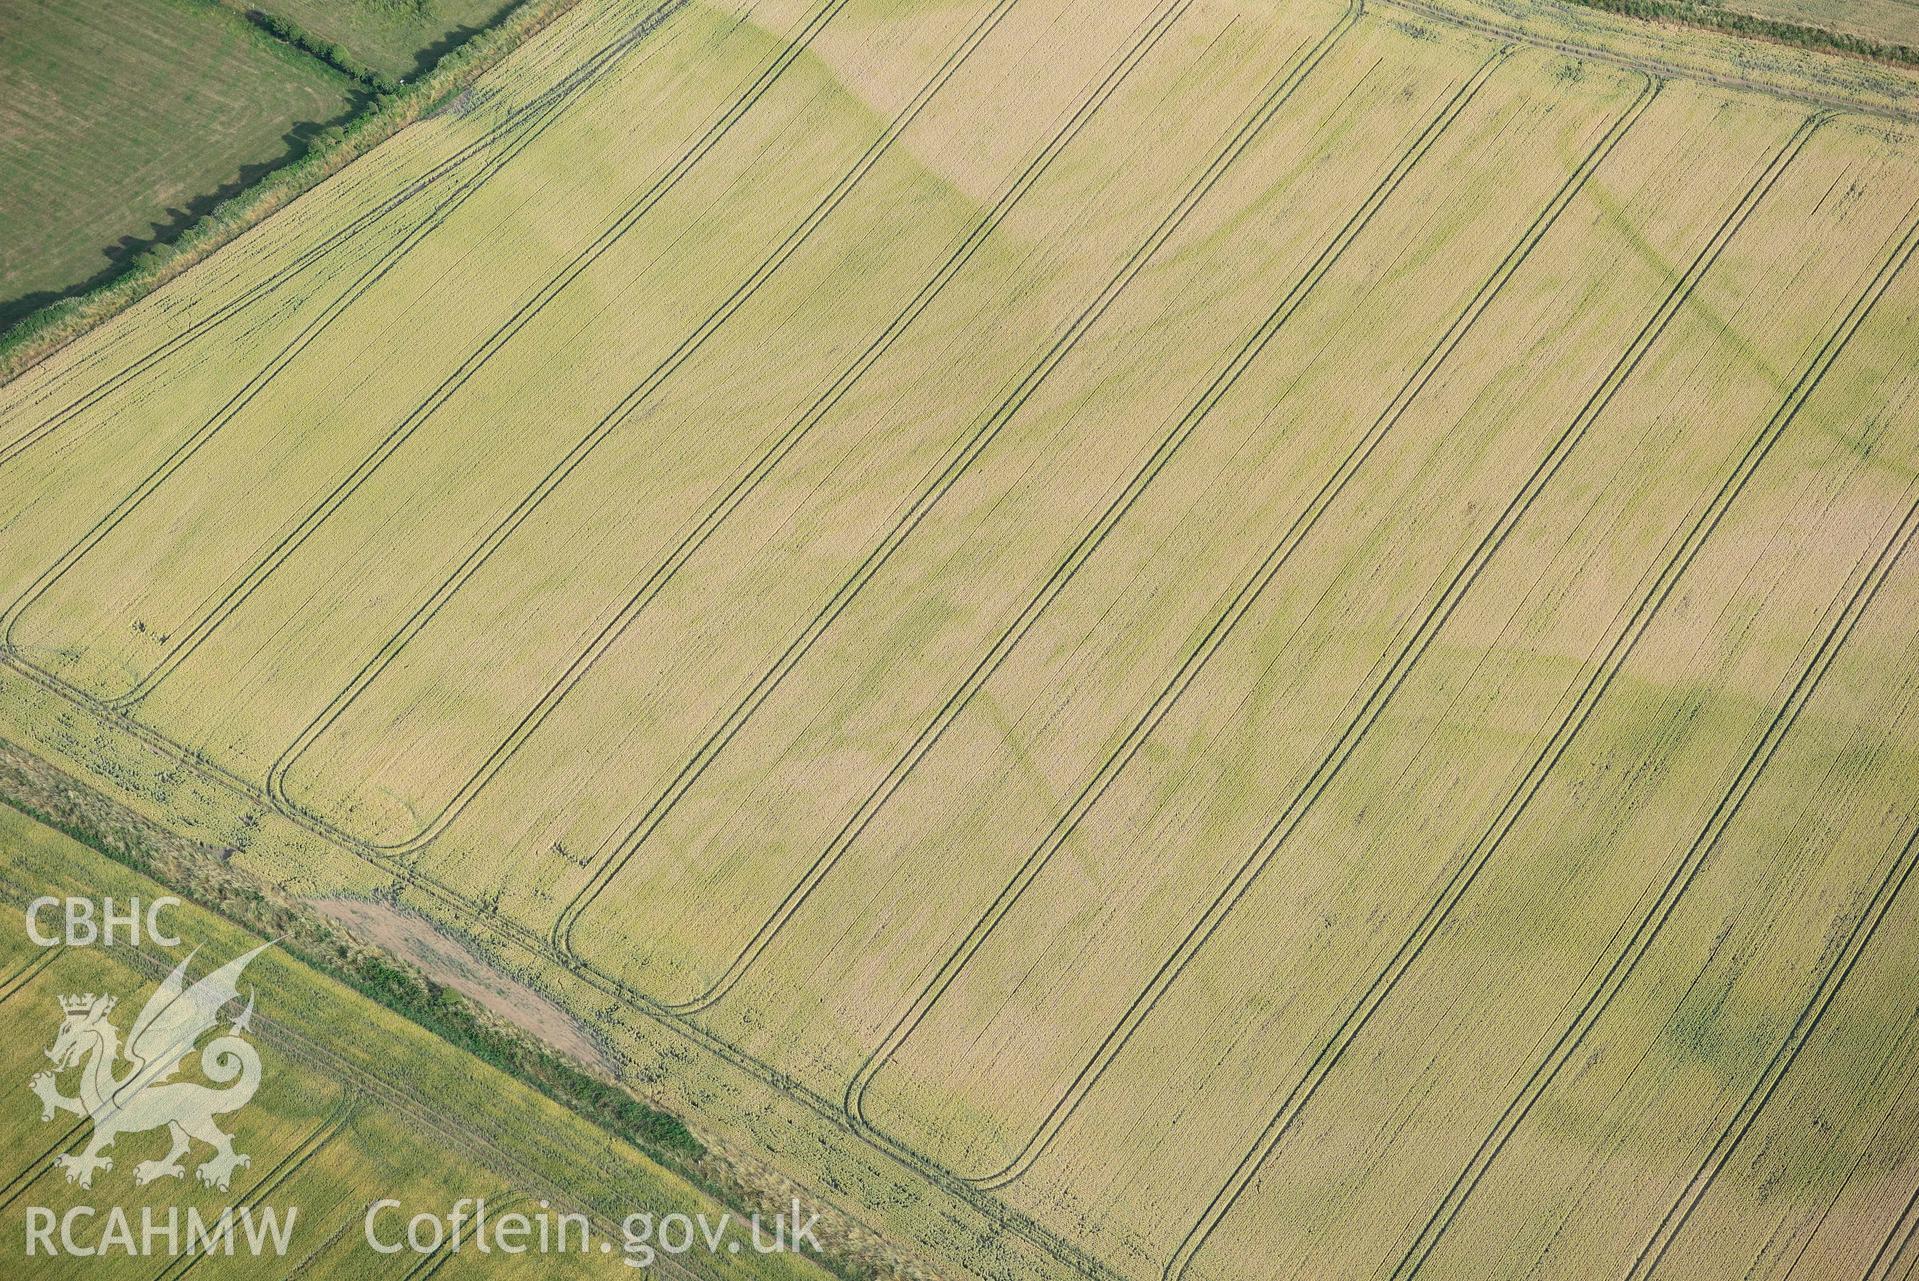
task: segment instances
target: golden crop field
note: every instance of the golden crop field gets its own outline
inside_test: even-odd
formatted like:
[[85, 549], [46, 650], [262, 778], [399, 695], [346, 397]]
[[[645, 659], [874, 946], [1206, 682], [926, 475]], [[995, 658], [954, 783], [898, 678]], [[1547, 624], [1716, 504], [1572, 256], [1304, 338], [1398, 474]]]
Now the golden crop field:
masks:
[[0, 734], [296, 894], [369, 898], [419, 911], [616, 1043], [634, 1080], [956, 1276], [1235, 1281], [1327, 1277], [1912, 1278], [1919, 1262], [1919, 606], [1919, 77], [1864, 62], [1541, 4], [1522, 19], [1489, 0], [946, 0], [587, 0], [457, 100], [0, 392]]
[[[484, 1256], [472, 1246], [384, 1255], [365, 1244], [364, 1217], [376, 1196], [439, 1212], [465, 1197], [489, 1197], [497, 1213], [575, 1213], [623, 1247], [625, 1214], [714, 1210], [713, 1203], [684, 1181], [528, 1089], [270, 949], [246, 973], [247, 988], [259, 1001], [254, 1029], [262, 1062], [260, 1092], [233, 1125], [236, 1149], [253, 1158], [223, 1190], [185, 1178], [175, 1189], [180, 1213], [192, 1208], [211, 1224], [227, 1206], [295, 1207], [283, 1251], [268, 1261], [212, 1254], [159, 1265], [113, 1253], [34, 1261], [35, 1277], [161, 1276], [388, 1278], [607, 1276], [606, 1260], [594, 1250]], [[122, 992], [122, 1024], [180, 957], [154, 946], [34, 947], [23, 932], [9, 930], [0, 944], [0, 1020], [5, 1070], [22, 1097], [62, 1019], [61, 996]], [[11, 914], [41, 895], [91, 894], [151, 902], [161, 886], [8, 809], [0, 814], [0, 895]], [[115, 1195], [103, 1185], [89, 1191], [64, 1185], [53, 1157], [84, 1145], [87, 1125], [60, 1114], [44, 1123], [36, 1105], [7, 1109], [0, 1123], [0, 1220], [11, 1242], [21, 1240], [29, 1204], [59, 1213]], [[828, 1275], [798, 1256], [746, 1252], [661, 1260], [652, 1274], [676, 1280], [803, 1281]], [[201, 910], [173, 908], [168, 925], [196, 944], [194, 976], [262, 942]], [[142, 1159], [165, 1156], [163, 1136], [128, 1134], [113, 1146], [120, 1179]], [[406, 1215], [386, 1210], [375, 1222], [382, 1247], [403, 1241]]]

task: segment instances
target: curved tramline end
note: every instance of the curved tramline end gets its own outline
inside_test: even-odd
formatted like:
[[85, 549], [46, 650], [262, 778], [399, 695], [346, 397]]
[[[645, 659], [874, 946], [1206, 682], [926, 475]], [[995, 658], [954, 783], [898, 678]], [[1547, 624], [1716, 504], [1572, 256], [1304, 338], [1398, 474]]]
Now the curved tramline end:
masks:
[[[122, 711], [140, 701], [244, 602], [250, 594], [305, 543], [378, 467], [414, 433], [468, 378], [676, 186], [787, 69], [846, 0], [824, 0], [801, 31], [715, 122], [594, 239], [529, 299], [415, 409], [380, 440], [371, 453], [253, 563], [211, 607], [179, 625], [165, 624], [157, 664], [125, 689], [100, 698], [109, 707]], [[364, 271], [354, 285], [314, 320], [257, 375], [51, 567], [0, 618], [0, 640], [19, 652], [15, 637], [20, 619], [67, 573], [242, 412], [300, 353], [397, 265], [404, 255], [439, 228], [460, 202], [449, 199], [415, 233]], [[521, 150], [537, 135], [530, 129], [521, 139]], [[519, 153], [499, 157], [495, 169]]]
[[[438, 109], [0, 393], [0, 789], [189, 882], [174, 909], [188, 944], [272, 975], [198, 1066], [248, 1118], [207, 1161], [229, 1199], [313, 1207], [294, 1271], [353, 1270], [369, 1179], [423, 1198], [475, 1177], [501, 1204], [580, 1202], [613, 1234], [618, 1201], [696, 1212], [711, 1198], [647, 1163], [831, 1190], [861, 1265], [1099, 1281], [1294, 1277], [1811, 1275], [1904, 1281], [1919, 1257], [1912, 961], [1919, 818], [1913, 802], [1919, 458], [1919, 140], [1905, 72], [1597, 12], [1476, 0], [972, 0], [902, 7], [894, 0], [540, 0], [551, 26]], [[136, 976], [184, 992], [179, 954], [0, 941], [0, 1013], [44, 1032], [62, 983], [60, 1073], [116, 1060], [121, 1039], [95, 1027]], [[47, 1116], [21, 1099], [0, 1219], [15, 1224], [63, 1181], [169, 1180], [181, 1155], [74, 1124], [36, 1036], [12, 1039]], [[319, 948], [394, 1002], [375, 1010], [252, 935], [298, 899], [424, 968], [409, 987], [348, 946]], [[0, 822], [8, 900], [158, 887]], [[810, 1278], [818, 1261], [742, 1256], [660, 1272]], [[140, 1015], [124, 1084], [172, 1063]], [[382, 1265], [418, 1279], [481, 1266], [447, 1252]], [[466, 1044], [434, 1049], [435, 1009]]]
[[263, 557], [250, 566], [221, 600], [190, 623], [185, 632], [166, 649], [158, 662], [125, 692], [105, 701], [122, 712], [141, 702], [182, 663], [249, 597], [253, 590], [298, 550], [430, 418], [437, 413], [500, 348], [513, 341], [557, 296], [589, 269], [613, 243], [628, 234], [750, 107], [797, 57], [836, 11], [837, 4], [823, 5], [799, 35], [706, 134], [555, 277], [551, 278], [420, 403]]
[[[310, 721], [292, 745], [280, 753], [267, 775], [268, 790], [290, 815], [300, 809], [300, 821], [321, 825], [342, 839], [358, 839], [345, 834], [322, 813], [302, 804], [291, 795], [292, 767], [465, 584], [594, 450], [632, 416], [635, 410], [783, 265], [887, 151], [898, 130], [921, 110], [1012, 6], [1004, 2], [985, 10], [892, 128], [872, 143], [804, 218], [741, 285], [638, 386], [634, 388], [519, 502], [440, 587], [316, 718]], [[400, 851], [424, 840], [406, 839], [360, 843]], [[788, 66], [797, 56], [789, 46]]]
[[[517, 147], [512, 146], [491, 157], [476, 176], [455, 189], [359, 275], [260, 369], [212, 416], [48, 568], [0, 613], [0, 648], [17, 661], [28, 662], [16, 637], [21, 616], [43, 597], [63, 575], [107, 536], [125, 517], [149, 499], [182, 466], [310, 344], [374, 286], [419, 242], [432, 233], [496, 171], [516, 154]], [[27, 447], [68, 419], [57, 415], [21, 447]], [[534, 133], [528, 127], [514, 139], [520, 148]], [[101, 700], [117, 710], [127, 699]], [[54, 672], [42, 667], [41, 672], [57, 679]]]
[[[1368, 224], [1373, 213], [1437, 139], [1444, 123], [1436, 122], [1417, 137], [1413, 146], [1342, 228], [1213, 379], [1092, 526], [967, 675], [966, 681], [940, 704], [938, 716], [921, 729], [909, 747], [843, 825], [826, 848], [711, 985], [697, 997], [671, 1006], [678, 1014], [698, 1013], [714, 1005], [735, 987], [818, 886], [887, 805], [984, 688], [1119, 523], [1138, 502], [1185, 442], [1219, 403], [1227, 397]], [[1441, 115], [1445, 121], [1456, 115], [1473, 96], [1471, 84]], [[1636, 115], [1655, 91], [1650, 81], [1629, 114]]]
[[[1248, 340], [1162, 446], [1169, 453], [1219, 399], [1296, 309], [1297, 305], [1340, 256], [1511, 52], [1509, 48], [1496, 51], [1415, 134], [1411, 143], [1275, 309]], [[1015, 877], [1015, 887], [997, 901], [987, 917], [946, 960], [846, 1086], [847, 1118], [869, 1132], [877, 1130], [865, 1113], [865, 1098], [873, 1080], [983, 942], [1013, 902], [1070, 833], [1070, 817], [1061, 821], [1042, 853], [1026, 862]], [[1235, 611], [1229, 608], [1206, 630], [1206, 638], [1156, 700], [1140, 727], [1155, 724], [1232, 627]], [[1012, 1166], [995, 1172], [965, 1176], [989, 1190], [1010, 1181], [1007, 1170], [1028, 1164], [1039, 1155], [1036, 1144], [1029, 1144], [1027, 1153]], [[1139, 489], [1150, 483], [1163, 456], [1156, 451], [1152, 464], [1134, 482]], [[1068, 816], [1100, 791], [1097, 781], [1084, 788]], [[1258, 593], [1256, 587], [1235, 594], [1239, 615]], [[1109, 760], [1109, 769], [1122, 768], [1128, 751], [1122, 745]], [[1127, 740], [1135, 744], [1144, 736], [1137, 726]], [[1115, 518], [1125, 510], [1123, 505], [1111, 509]], [[1050, 596], [1043, 595], [1037, 607], [1043, 609]], [[1131, 504], [1130, 487], [1124, 502]]]
[[[1529, 109], [1523, 88], [1544, 60], [1494, 79], [1356, 240], [1339, 222], [1370, 206], [1366, 190], [1419, 133], [1420, 118], [1366, 143], [1366, 165], [1350, 133], [1343, 153], [1361, 180], [1311, 212], [1295, 205], [1288, 218], [1305, 226], [1297, 259], [1275, 257], [1266, 279], [1250, 282], [1244, 304], [1215, 300], [1211, 314], [1245, 325], [1193, 371], [1200, 398], [1166, 415], [1168, 430], [1132, 478], [1153, 488], [1123, 512], [1111, 506], [1000, 632], [957, 690], [927, 703], [935, 713], [873, 788], [821, 823], [823, 856], [785, 899], [756, 891], [757, 866], [743, 861], [709, 889], [716, 899], [747, 893], [770, 899], [777, 915], [747, 922], [752, 951], [726, 973], [726, 986], [693, 1009], [714, 1032], [807, 1064], [807, 1079], [846, 1079], [889, 1026], [1025, 851], [1022, 831], [1051, 822], [1052, 799], [1033, 805], [1020, 795], [1027, 760], [995, 762], [996, 743], [1014, 735], [1020, 702], [1031, 697], [1049, 735], [1020, 743], [1053, 776], [1089, 768], [1171, 668], [1198, 629], [1189, 620], [1229, 582], [1291, 511], [1350, 448], [1364, 451], [1366, 415], [1398, 402], [1398, 380], [1432, 374], [1412, 353], [1393, 363], [1372, 407], [1347, 406], [1331, 421], [1314, 413], [1315, 393], [1352, 377], [1348, 338], [1365, 336], [1383, 314], [1405, 316], [1408, 332], [1448, 349], [1508, 272], [1498, 270], [1506, 245], [1488, 236], [1466, 249], [1430, 227], [1460, 226], [1464, 211], [1434, 203], [1449, 174], [1496, 173], [1511, 157], [1531, 154], [1545, 136], [1591, 148], [1652, 86], [1626, 78], [1597, 77], [1573, 123]], [[1534, 242], [1526, 223], [1553, 200], [1557, 169], [1466, 207], [1522, 239], [1512, 256]], [[1259, 454], [1258, 447], [1275, 450], [1255, 471], [1286, 486], [1238, 496], [1225, 533], [1208, 530], [1218, 510], [1200, 477]], [[1393, 274], [1393, 287], [1350, 315], [1348, 299], [1363, 293], [1374, 269], [1368, 249], [1411, 243], [1406, 256], [1435, 264], [1428, 278]], [[1108, 673], [1067, 646], [1095, 618], [1106, 637], [1121, 635]], [[903, 1157], [972, 1173], [990, 1166], [954, 1144]], [[1136, 631], [1124, 612], [1149, 599], [1170, 617], [1164, 637]], [[791, 973], [806, 973], [814, 1000], [788, 1014], [773, 998]], [[1314, 385], [1297, 386], [1296, 352], [1325, 351]], [[1470, 281], [1421, 288], [1449, 271], [1494, 274], [1477, 296]], [[1114, 503], [1124, 505], [1138, 485], [1114, 484]], [[1126, 559], [1154, 547], [1151, 566]], [[805, 795], [803, 784], [782, 783], [786, 794]], [[1291, 453], [1311, 448], [1311, 469]], [[885, 1107], [871, 1121], [891, 1129]], [[888, 1098], [918, 1108], [905, 1091]]]
[[[754, 272], [708, 316], [703, 324], [593, 428], [462, 564], [407, 624], [276, 760], [268, 776], [268, 788], [279, 806], [298, 807], [286, 784], [297, 763], [341, 717], [499, 547], [608, 435], [618, 430], [679, 366], [683, 365], [808, 240], [973, 54], [1011, 8], [1014, 0], [1000, 0], [980, 17], [918, 93]], [[404, 838], [364, 842], [387, 854], [407, 854], [422, 848], [451, 821], [458, 797]], [[623, 611], [627, 618], [609, 625], [594, 647], [574, 661], [580, 670], [615, 640], [641, 606], [636, 602]], [[305, 820], [325, 825], [338, 838], [355, 839], [310, 807], [301, 807]], [[503, 743], [481, 772], [496, 770], [513, 749]], [[476, 774], [461, 790], [475, 793], [485, 780]], [[543, 701], [547, 711], [564, 694], [565, 684]], [[515, 732], [521, 740], [533, 725], [523, 719], [527, 729]], [[716, 513], [704, 525], [716, 524], [724, 515]], [[719, 506], [738, 501], [730, 493]], [[656, 576], [653, 589], [670, 571]], [[743, 492], [748, 481], [742, 481], [734, 490]], [[704, 537], [697, 529], [688, 539]]]
[[[1357, 707], [1291, 794], [1279, 818], [1250, 852], [1228, 869], [1228, 877], [1105, 1032], [1040, 1111], [1035, 1130], [1015, 1143], [1004, 1164], [974, 1176], [991, 1189], [1020, 1178], [1041, 1156], [1169, 988], [1237, 906], [1322, 795], [1404, 681], [1518, 523], [1641, 362], [1745, 220], [1807, 142], [1824, 117], [1808, 118], [1784, 143], [1669, 290], [1604, 379], [1555, 438], [1461, 563], [1440, 583], [1398, 647], [1374, 664], [1348, 705]], [[899, 1053], [945, 993], [945, 985], [929, 990], [862, 1072], [849, 1096], [857, 1112], [873, 1078]], [[1047, 843], [1056, 849], [1133, 755], [1126, 753], [1092, 782]], [[1243, 614], [1265, 589], [1284, 561], [1288, 543], [1282, 543], [1241, 589], [1225, 617]], [[1137, 723], [1133, 751], [1164, 715], [1169, 698]], [[979, 931], [975, 949], [992, 934], [996, 916]], [[970, 953], [944, 976], [949, 986], [970, 958]]]
[[[562, 673], [437, 810], [409, 837], [375, 843], [383, 853], [410, 856], [437, 839], [524, 745], [567, 696], [635, 624], [691, 559], [723, 530], [729, 516], [749, 500], [760, 485], [887, 352], [977, 252], [1098, 109], [1173, 26], [1192, 0], [1169, 0], [1150, 15], [1135, 39], [1070, 114], [1063, 126], [974, 223], [935, 274], [802, 415], [711, 498], [695, 523], [674, 542], [670, 553], [649, 572], [639, 590], [567, 665]], [[334, 839], [353, 839], [335, 829]], [[290, 756], [281, 776], [295, 763]]]
[[949, 453], [926, 487], [899, 506], [899, 515], [799, 633], [791, 638], [772, 665], [762, 670], [751, 686], [623, 836], [598, 860], [592, 874], [557, 917], [551, 931], [551, 944], [572, 966], [594, 968], [605, 977], [617, 979], [580, 954], [573, 943], [581, 920], [708, 767], [935, 509], [1038, 390], [1203, 201], [1310, 72], [1359, 19], [1359, 8], [1352, 4], [1329, 30], [1268, 81], [1261, 95], [1242, 114], [1192, 182], [1097, 291], [1016, 380], [1010, 393], [987, 411]]

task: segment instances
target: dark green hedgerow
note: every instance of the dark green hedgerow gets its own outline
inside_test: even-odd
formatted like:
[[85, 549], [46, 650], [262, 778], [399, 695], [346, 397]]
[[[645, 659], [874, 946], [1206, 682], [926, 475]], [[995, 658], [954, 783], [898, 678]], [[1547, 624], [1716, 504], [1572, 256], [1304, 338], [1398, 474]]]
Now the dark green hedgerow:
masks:
[[[225, 852], [197, 844], [151, 822], [11, 743], [0, 739], [0, 802], [263, 937], [274, 937], [288, 954], [531, 1087], [634, 1147], [735, 1211], [780, 1210], [797, 1189], [736, 1153], [712, 1150], [677, 1116], [551, 1049], [530, 1034], [483, 1009], [418, 969], [357, 940], [305, 905], [229, 864]], [[808, 1256], [843, 1281], [890, 1281], [934, 1275], [828, 1206], [818, 1204], [825, 1254]]]
[[289, 20], [256, 8], [247, 8], [242, 15], [250, 22], [272, 36], [314, 57], [343, 74], [378, 92], [391, 93], [399, 88], [398, 82], [382, 74], [354, 57], [350, 51], [340, 44], [319, 38]]
[[[119, 274], [84, 293], [58, 300], [25, 316], [0, 337], [1, 385], [170, 281], [452, 97], [581, 0], [523, 0], [497, 22], [443, 57], [430, 71], [412, 81], [368, 94], [361, 110], [343, 124], [320, 130], [300, 155], [210, 211], [175, 240], [133, 255]], [[261, 40], [271, 39], [264, 27], [254, 27]]]
[[1757, 16], [1694, 0], [1575, 0], [1588, 7], [1649, 21], [1669, 21], [1820, 50], [1899, 64], [1919, 66], [1919, 48], [1840, 31]]
[[670, 1156], [682, 1173], [690, 1172], [690, 1164], [705, 1156], [707, 1150], [678, 1117], [644, 1103], [626, 1091], [517, 1036], [502, 1037], [492, 1021], [480, 1015], [466, 998], [413, 969], [400, 967], [373, 956], [361, 956], [344, 978], [357, 990], [483, 1060], [537, 1086], [542, 1092], [659, 1158]]
[[132, 825], [105, 829], [69, 808], [65, 814], [50, 813], [33, 804], [9, 778], [0, 779], [0, 797], [14, 809], [129, 868], [173, 887], [253, 933], [278, 937], [288, 953], [481, 1060], [532, 1085], [553, 1100], [588, 1118], [684, 1175], [697, 1176], [694, 1166], [708, 1151], [679, 1118], [590, 1073], [480, 1011], [468, 999], [410, 967], [395, 964], [345, 938], [320, 921], [230, 869], [190, 868], [176, 857], [156, 857]]

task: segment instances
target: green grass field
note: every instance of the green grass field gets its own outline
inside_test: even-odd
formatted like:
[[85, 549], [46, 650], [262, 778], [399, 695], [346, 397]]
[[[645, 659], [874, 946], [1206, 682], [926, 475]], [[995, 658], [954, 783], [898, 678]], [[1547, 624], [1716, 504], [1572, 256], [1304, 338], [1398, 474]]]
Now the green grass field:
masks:
[[247, 6], [281, 18], [313, 36], [346, 48], [353, 56], [380, 73], [395, 79], [409, 77], [433, 63], [442, 52], [496, 21], [514, 0], [264, 0]]
[[1730, 0], [1721, 6], [1734, 12], [1821, 28], [1836, 32], [1864, 37], [1889, 44], [1919, 49], [1919, 4], [1911, 0]]
[[1919, 1264], [1919, 1005], [1914, 1004], [1919, 751], [1919, 79], [1896, 68], [1568, 7], [1213, 0], [760, 0], [745, 6], [594, 0], [543, 32], [464, 97], [0, 393], [0, 733], [295, 894], [402, 902], [575, 1013], [701, 1126], [850, 1205], [955, 1276], [1183, 1281], [1364, 1277], [1904, 1281]]
[[[189, 949], [199, 948], [187, 981], [261, 942], [199, 908], [175, 907], [161, 918], [183, 946], [37, 948], [21, 927], [23, 906], [42, 895], [151, 902], [164, 888], [9, 809], [0, 809], [0, 890], [9, 924], [0, 934], [0, 1059], [15, 1104], [1, 1111], [0, 1234], [12, 1250], [23, 1244], [30, 1205], [64, 1214], [71, 1205], [179, 1205], [213, 1219], [224, 1205], [250, 1203], [299, 1207], [290, 1246], [282, 1260], [206, 1258], [194, 1264], [191, 1275], [336, 1277], [637, 1276], [622, 1264], [624, 1221], [629, 1214], [722, 1213], [713, 1199], [540, 1096], [272, 949], [247, 968], [242, 981], [257, 1000], [254, 1038], [262, 1063], [260, 1092], [222, 1122], [251, 1161], [224, 1191], [185, 1178], [135, 1190], [134, 1166], [165, 1154], [163, 1133], [125, 1134], [110, 1149], [115, 1164], [86, 1189], [67, 1184], [52, 1158], [86, 1143], [90, 1123], [60, 1112], [48, 1123], [26, 1088], [63, 1018], [58, 996], [105, 992], [120, 998], [112, 1021], [125, 1033], [151, 990]], [[391, 1197], [411, 1208], [375, 1224], [382, 1245], [401, 1240], [407, 1215], [422, 1210], [443, 1214], [462, 1196], [488, 1197], [499, 1212], [533, 1211], [543, 1198], [557, 1211], [580, 1214], [619, 1245], [611, 1259], [593, 1249], [543, 1256], [481, 1257], [477, 1252], [385, 1255], [366, 1244], [363, 1221], [370, 1202]], [[703, 1250], [665, 1259], [650, 1276], [798, 1281], [827, 1275], [797, 1255], [760, 1255], [749, 1250], [710, 1258]], [[168, 1263], [134, 1258], [45, 1258], [24, 1265], [33, 1277], [151, 1277]], [[59, 932], [57, 911], [42, 917], [41, 928]], [[197, 1145], [185, 1160], [188, 1167], [211, 1152]], [[63, 1092], [74, 1089], [75, 1072], [58, 1082]], [[178, 1079], [194, 1079], [191, 1059]]]
[[351, 109], [355, 86], [304, 55], [269, 41], [239, 18], [194, 0], [105, 0], [83, 5], [47, 0], [16, 0], [0, 8], [0, 273], [0, 330], [37, 305], [110, 274], [142, 248], [168, 240], [217, 203], [303, 147], [304, 139]]

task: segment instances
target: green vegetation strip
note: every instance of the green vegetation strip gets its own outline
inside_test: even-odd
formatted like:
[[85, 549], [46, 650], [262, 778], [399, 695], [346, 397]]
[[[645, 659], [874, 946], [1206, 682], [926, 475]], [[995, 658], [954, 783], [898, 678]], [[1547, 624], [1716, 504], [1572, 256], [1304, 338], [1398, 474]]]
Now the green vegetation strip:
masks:
[[0, 385], [5, 383], [81, 335], [155, 291], [375, 147], [450, 99], [581, 0], [524, 0], [495, 25], [458, 47], [417, 80], [398, 85], [364, 67], [335, 45], [339, 60], [266, 25], [271, 22], [291, 32], [299, 29], [263, 14], [253, 20], [262, 39], [278, 37], [376, 89], [360, 112], [342, 124], [321, 131], [300, 157], [268, 174], [251, 187], [221, 203], [170, 244], [157, 245], [131, 257], [122, 273], [83, 293], [56, 301], [22, 318], [0, 337]]
[[[737, 1214], [779, 1210], [795, 1191], [789, 1183], [704, 1144], [679, 1117], [636, 1096], [615, 1081], [588, 1070], [427, 975], [348, 936], [306, 905], [228, 865], [222, 852], [188, 842], [102, 796], [5, 740], [0, 740], [0, 803], [260, 937], [273, 938], [288, 955], [517, 1080], [633, 1147]], [[825, 1253], [806, 1256], [845, 1281], [931, 1275], [828, 1205], [809, 1203], [820, 1214], [817, 1234]]]
[[400, 86], [399, 82], [375, 70], [358, 59], [343, 45], [317, 37], [288, 19], [253, 8], [243, 10], [244, 18], [267, 34], [296, 48], [349, 77], [381, 93], [394, 93]]
[[1883, 41], [1861, 35], [1734, 11], [1717, 5], [1684, 0], [1574, 0], [1587, 7], [1649, 21], [1666, 21], [1820, 50], [1910, 66], [1919, 66], [1919, 47]]

